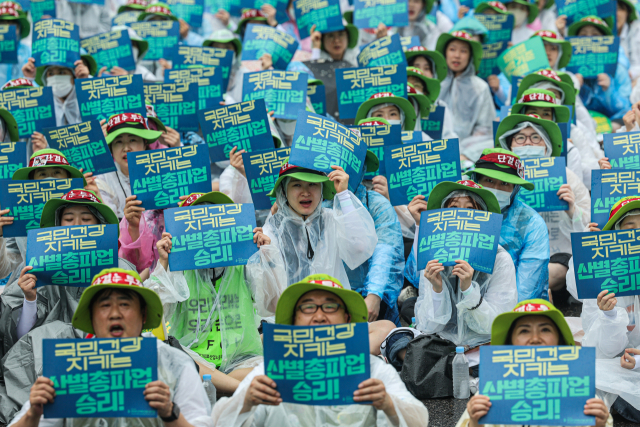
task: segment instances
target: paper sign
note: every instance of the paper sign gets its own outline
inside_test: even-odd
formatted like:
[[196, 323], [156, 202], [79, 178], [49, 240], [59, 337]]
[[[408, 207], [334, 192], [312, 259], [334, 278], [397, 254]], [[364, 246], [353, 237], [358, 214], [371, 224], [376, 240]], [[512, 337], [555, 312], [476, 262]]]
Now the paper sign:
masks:
[[603, 135], [603, 145], [605, 156], [609, 159], [612, 169], [622, 169], [631, 170], [640, 169], [640, 158], [639, 154], [640, 150], [640, 132], [622, 132], [624, 133], [606, 134]]
[[44, 405], [44, 418], [110, 418], [120, 417], [143, 418], [154, 418], [158, 416], [157, 411], [150, 407], [143, 393], [147, 384], [158, 379], [157, 338], [129, 337], [131, 338], [55, 339], [43, 339], [42, 346], [43, 376], [53, 381], [56, 393], [56, 397], [53, 403]]
[[408, 4], [408, 0], [354, 0], [354, 6], [353, 21], [354, 25], [360, 29], [377, 28], [379, 23], [383, 23], [388, 27], [404, 27], [409, 25]]
[[264, 358], [265, 374], [275, 382], [283, 402], [311, 405], [340, 405], [363, 404], [368, 402], [354, 402], [353, 395], [360, 383], [370, 378], [370, 363], [368, 329], [367, 323], [348, 323], [322, 326], [298, 326], [274, 324], [265, 324], [263, 329], [264, 333]]
[[269, 4], [273, 6], [276, 10], [276, 19], [279, 23], [283, 23], [287, 22], [291, 19], [287, 13], [288, 0], [240, 0], [242, 9], [248, 8], [251, 9], [261, 9], [262, 5]]
[[253, 230], [256, 226], [254, 204], [227, 204], [201, 205], [173, 208], [165, 211], [165, 219], [166, 229], [172, 236], [172, 247], [169, 256], [169, 265], [171, 271], [195, 270], [199, 269], [241, 265], [245, 265], [250, 257], [258, 250], [257, 246], [253, 241]]
[[272, 190], [278, 178], [281, 167], [284, 162], [290, 155], [290, 148], [282, 148], [246, 153], [242, 154], [246, 177], [251, 193], [252, 198], [255, 209], [270, 209], [276, 199], [267, 196]]
[[196, 68], [176, 70], [165, 70], [165, 83], [184, 84], [196, 83], [198, 86], [198, 98], [197, 111], [204, 111], [216, 108], [220, 106], [220, 102], [223, 101], [223, 86], [222, 69], [219, 67], [209, 67], [205, 68]]
[[307, 91], [307, 96], [309, 97], [315, 112], [321, 115], [327, 115], [326, 98], [326, 91], [324, 85], [312, 84], [308, 84]]
[[[491, 406], [487, 414], [478, 421], [481, 425], [500, 425], [583, 426], [595, 424], [595, 417], [584, 413], [585, 402], [595, 396], [595, 348], [575, 346], [491, 346], [480, 346], [480, 359], [484, 362], [480, 373], [479, 394], [490, 397]], [[527, 306], [521, 306], [523, 312]]]
[[180, 132], [198, 131], [198, 120], [197, 111], [199, 86], [195, 83], [144, 83], [144, 87], [145, 101], [155, 106], [155, 110], [159, 118], [165, 126], [168, 126]]
[[98, 78], [76, 79], [75, 86], [82, 119], [86, 121], [93, 120], [108, 120], [110, 116], [126, 111], [128, 113], [138, 113], [146, 118], [146, 109], [144, 98], [142, 75], [133, 75], [117, 76]]
[[248, 24], [246, 28], [243, 41], [242, 60], [259, 60], [266, 52], [272, 56], [273, 66], [276, 69], [285, 70], [292, 59], [299, 45], [295, 38], [291, 35], [267, 25], [253, 24]]
[[14, 217], [13, 224], [3, 226], [3, 238], [27, 236], [29, 230], [39, 229], [42, 210], [46, 202], [51, 199], [60, 198], [71, 190], [85, 187], [82, 178], [74, 179], [38, 180], [0, 180], [0, 187], [6, 190], [0, 192], [0, 208], [11, 210], [6, 216]]
[[33, 266], [29, 273], [37, 276], [36, 287], [51, 285], [82, 287], [89, 286], [93, 277], [104, 269], [118, 267], [118, 224], [99, 224], [93, 225], [63, 226], [29, 230], [27, 236], [27, 250], [26, 254], [27, 266]]
[[122, 12], [116, 15], [112, 20], [112, 27], [115, 26], [124, 25], [129, 26], [129, 24], [137, 22], [137, 19], [141, 12], [126, 11], [128, 12]]
[[359, 67], [370, 67], [388, 65], [399, 65], [407, 67], [407, 63], [400, 38], [398, 34], [393, 35], [380, 38], [364, 46], [359, 53], [357, 58]]
[[5, 64], [15, 64], [18, 62], [18, 58], [17, 54], [19, 41], [16, 32], [16, 27], [12, 25], [0, 25], [0, 63]]
[[205, 12], [213, 14], [217, 13], [219, 10], [223, 10], [228, 11], [231, 16], [240, 16], [242, 8], [241, 5], [241, 0], [205, 0]]
[[428, 120], [422, 119], [421, 122], [421, 127], [422, 131], [426, 133], [430, 137], [434, 140], [442, 139], [445, 110], [445, 106], [437, 106], [432, 103], [431, 110]]
[[[171, 58], [174, 51], [179, 42], [179, 21], [155, 21], [137, 22], [128, 24], [139, 36], [149, 43], [149, 48], [144, 57], [145, 60], [154, 60]], [[174, 69], [176, 64], [174, 63]]]
[[422, 141], [423, 137], [422, 132], [420, 131], [402, 131], [401, 136], [402, 144], [417, 143]]
[[380, 175], [385, 175], [384, 148], [386, 146], [402, 145], [402, 130], [400, 125], [380, 125], [378, 126], [360, 126], [356, 128], [360, 131], [361, 139], [366, 143], [368, 150], [373, 152], [378, 158], [379, 162], [379, 169], [374, 172], [365, 172], [365, 179], [371, 179], [375, 176]]
[[390, 92], [397, 96], [407, 98], [406, 90], [407, 80], [406, 67], [401, 65], [387, 65], [383, 66], [359, 68], [336, 69], [336, 86], [337, 90], [340, 119], [350, 119], [355, 118], [360, 105], [374, 95], [383, 92]]
[[122, 68], [129, 71], [136, 69], [136, 65], [133, 57], [132, 46], [128, 31], [115, 31], [102, 33], [95, 36], [86, 38], [81, 40], [81, 47], [86, 50], [88, 54], [92, 55], [98, 64], [98, 68], [106, 66], [109, 71], [115, 66]]
[[524, 159], [525, 173], [525, 180], [535, 185], [534, 190], [527, 190], [521, 187], [518, 197], [524, 202], [538, 212], [568, 210], [568, 204], [565, 200], [560, 200], [557, 193], [562, 185], [567, 183], [566, 168], [566, 159], [563, 157], [547, 157], [543, 158]]
[[308, 74], [298, 72], [274, 70], [268, 70], [268, 71], [245, 73], [243, 77], [243, 101], [264, 99], [266, 106], [269, 111], [274, 111], [273, 117], [285, 119], [294, 120], [298, 117], [298, 112], [306, 110], [306, 98]]
[[615, 76], [618, 63], [618, 58], [620, 39], [614, 36], [599, 36], [595, 37], [570, 37], [566, 39], [571, 43], [573, 51], [569, 64], [566, 69], [573, 73], [578, 73], [582, 74], [584, 78], [595, 78], [602, 73], [606, 73], [611, 76]]
[[148, 210], [153, 209], [163, 209], [176, 206], [180, 201], [178, 197], [196, 192], [207, 193], [211, 191], [211, 175], [209, 158], [206, 145], [201, 144], [131, 153], [127, 157], [130, 175], [131, 193], [143, 202], [141, 206]]
[[419, 36], [412, 36], [408, 37], [402, 37], [400, 38], [403, 50], [404, 51], [405, 51], [414, 47], [421, 46], [420, 40]]
[[198, 116], [203, 135], [209, 148], [209, 155], [212, 162], [228, 160], [230, 151], [235, 147], [248, 152], [270, 149], [274, 149], [274, 140], [271, 133], [264, 100], [258, 100], [232, 104], [209, 111], [201, 111]]
[[295, 0], [293, 3], [300, 39], [304, 39], [310, 36], [311, 26], [316, 25], [316, 30], [322, 33], [326, 33], [343, 30], [344, 26], [342, 22], [342, 17], [339, 0], [322, 0], [318, 1], [314, 0]]
[[[569, 0], [557, 0], [557, 11], [558, 16], [564, 15], [567, 16], [567, 27], [572, 23], [586, 16], [596, 16], [602, 19], [611, 17], [615, 20], [616, 18], [617, 4], [608, 0], [589, 0], [585, 1]], [[613, 28], [616, 28], [614, 20], [614, 24]]]
[[234, 52], [231, 50], [208, 47], [194, 47], [182, 45], [178, 47], [177, 53], [174, 57], [173, 66], [173, 70], [178, 70], [194, 68], [213, 67], [221, 68], [223, 80], [223, 90], [226, 91], [228, 84], [229, 78], [234, 56]]
[[367, 150], [367, 146], [358, 135], [347, 127], [325, 117], [304, 111], [300, 111], [295, 130], [289, 163], [301, 167], [319, 171], [329, 174], [334, 170], [331, 166], [341, 166], [349, 176], [349, 188], [353, 193], [360, 183], [364, 169], [364, 162]]
[[75, 61], [80, 60], [80, 46], [79, 27], [73, 23], [60, 19], [53, 18], [34, 22], [32, 38], [32, 56], [35, 60], [35, 66], [48, 65], [57, 65], [75, 69]]
[[497, 58], [508, 48], [508, 44], [511, 40], [511, 36], [514, 25], [514, 15], [510, 14], [499, 14], [493, 15], [477, 14], [473, 16], [489, 30], [482, 45], [483, 49], [483, 53], [482, 60], [478, 74], [480, 77], [485, 78], [491, 75], [496, 75], [500, 74], [500, 69], [497, 64]]
[[166, 0], [166, 4], [170, 7], [173, 14], [179, 18], [181, 18], [187, 22], [191, 27], [199, 28], [202, 27], [204, 7], [204, 0]]
[[51, 148], [61, 151], [72, 166], [78, 169], [83, 169], [83, 173], [92, 172], [94, 176], [116, 171], [116, 169], [113, 158], [106, 141], [99, 122], [94, 120], [77, 124], [44, 130], [44, 134]]
[[628, 196], [636, 196], [640, 194], [640, 170], [601, 170], [597, 169], [592, 171], [591, 179], [591, 222], [598, 223], [597, 228], [602, 229], [607, 222], [608, 222], [610, 211], [614, 204], [621, 199]]
[[11, 179], [15, 171], [26, 166], [27, 162], [27, 143], [23, 142], [0, 142], [0, 179]]
[[523, 76], [545, 68], [549, 68], [549, 65], [543, 41], [540, 37], [536, 36], [531, 38], [512, 47], [503, 52], [497, 59], [497, 64], [499, 68], [509, 80], [513, 76]]
[[427, 198], [434, 186], [443, 181], [457, 181], [461, 179], [461, 171], [458, 139], [447, 139], [443, 140], [410, 143], [400, 146], [384, 147], [386, 174], [389, 187], [390, 202], [393, 206], [406, 205], [418, 194], [423, 195]]
[[0, 91], [0, 107], [11, 112], [18, 125], [20, 138], [30, 138], [33, 132], [41, 130], [47, 127], [56, 127], [56, 121], [52, 89], [49, 87], [36, 87], [30, 88], [13, 89], [6, 91]]

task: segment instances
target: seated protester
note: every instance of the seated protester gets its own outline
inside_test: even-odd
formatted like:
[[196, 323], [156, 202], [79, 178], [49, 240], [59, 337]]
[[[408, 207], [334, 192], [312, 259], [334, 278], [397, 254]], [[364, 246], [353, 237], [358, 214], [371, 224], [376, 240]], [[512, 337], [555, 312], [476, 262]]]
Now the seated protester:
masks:
[[390, 92], [382, 92], [373, 95], [366, 101], [362, 103], [358, 109], [355, 120], [356, 124], [366, 118], [381, 118], [392, 125], [401, 125], [403, 131], [414, 131], [417, 118], [413, 105], [405, 98], [397, 96]]
[[440, 98], [444, 101], [453, 114], [456, 132], [460, 140], [461, 154], [472, 160], [478, 158], [482, 148], [491, 147], [492, 123], [496, 115], [489, 87], [485, 81], [475, 75], [479, 67], [482, 56], [482, 47], [480, 43], [473, 40], [471, 35], [464, 31], [457, 31], [450, 34], [442, 34], [439, 38], [436, 50], [443, 55], [446, 59], [449, 70], [446, 78], [441, 84]]
[[138, 16], [138, 21], [179, 21], [180, 25], [180, 44], [184, 44], [188, 46], [202, 46], [203, 41], [203, 37], [192, 31], [189, 25], [181, 18], [176, 17], [172, 12], [170, 6], [164, 3], [158, 2], [147, 5], [149, 6]]
[[416, 234], [411, 255], [407, 261], [405, 276], [414, 286], [419, 288], [419, 296], [405, 301], [401, 308], [403, 319], [411, 321], [415, 316], [416, 330], [401, 328], [390, 333], [381, 351], [395, 368], [401, 369], [408, 343], [419, 334], [435, 334], [460, 346], [474, 347], [489, 342], [491, 324], [495, 316], [517, 303], [516, 273], [513, 261], [503, 247], [499, 245], [492, 275], [476, 271], [464, 260], [457, 260], [454, 267], [445, 267], [436, 259], [429, 261], [423, 271], [417, 272], [417, 256], [420, 216], [423, 211], [447, 208], [475, 209], [500, 214], [500, 207], [496, 198], [491, 192], [472, 181], [441, 182], [434, 187], [427, 201], [423, 195], [415, 196], [408, 207], [416, 222]]
[[[521, 101], [525, 101], [514, 106], [511, 114], [501, 122], [496, 133], [496, 146], [512, 151], [522, 159], [560, 156], [562, 151], [562, 137], [559, 127], [552, 121], [533, 114], [522, 115], [517, 113], [528, 112], [530, 108], [555, 110], [557, 116], [566, 115], [560, 119], [569, 118], [569, 111], [564, 107], [554, 104], [554, 99], [549, 91], [532, 89], [526, 92]], [[568, 262], [572, 255], [571, 234], [575, 232], [582, 232], [591, 220], [591, 199], [588, 190], [579, 177], [566, 167], [567, 184], [561, 185], [557, 193], [559, 199], [568, 202], [568, 211], [551, 211], [539, 213], [545, 221], [549, 236], [550, 253], [549, 274], [549, 288], [553, 291], [559, 291], [566, 287], [566, 275], [568, 268]], [[557, 108], [543, 106], [549, 103]]]
[[[372, 404], [343, 406], [317, 406], [283, 403], [277, 390], [277, 382], [266, 376], [264, 364], [257, 366], [242, 382], [231, 398], [224, 397], [217, 401], [212, 414], [214, 424], [221, 426], [236, 426], [245, 425], [271, 427], [310, 427], [318, 425], [320, 419], [325, 425], [362, 426], [415, 426], [428, 424], [428, 412], [425, 406], [408, 392], [396, 371], [377, 357], [370, 356], [371, 378], [361, 383], [354, 395], [354, 402], [372, 401]], [[329, 325], [366, 322], [368, 309], [359, 293], [348, 290], [336, 279], [325, 274], [317, 274], [309, 276], [290, 286], [284, 291], [278, 303], [275, 320], [277, 324], [304, 326]]]
[[67, 0], [58, 0], [56, 3], [56, 14], [53, 18], [63, 19], [73, 23], [79, 27], [79, 35], [81, 40], [110, 30], [111, 26], [111, 20], [120, 2], [116, 0], [105, 0], [104, 4], [98, 4], [78, 3]]
[[[605, 73], [600, 73], [596, 79], [584, 79], [579, 73], [575, 76], [581, 81], [580, 96], [586, 108], [590, 110], [599, 112], [612, 119], [620, 119], [631, 107], [629, 99], [631, 92], [631, 82], [627, 70], [622, 66], [619, 58], [619, 63], [616, 69], [616, 73], [614, 78]], [[573, 23], [568, 30], [568, 35], [572, 37], [611, 36], [612, 31], [608, 24], [597, 16], [587, 16]], [[620, 59], [625, 56], [622, 47], [619, 54]]]
[[315, 31], [315, 24], [312, 28], [311, 36], [312, 54], [311, 59], [330, 59], [334, 61], [346, 61], [354, 67], [358, 66], [357, 56], [359, 52], [357, 48], [358, 42], [358, 30], [354, 25], [347, 23], [344, 30], [322, 33]]
[[503, 216], [503, 220], [500, 236], [500, 245], [508, 251], [515, 265], [519, 301], [534, 298], [548, 298], [548, 289], [549, 237], [546, 225], [539, 214], [517, 197], [521, 186], [531, 191], [535, 186], [524, 179], [524, 167], [519, 157], [511, 151], [499, 148], [483, 150], [482, 156], [476, 163], [472, 175], [472, 179], [494, 194], [498, 201]]
[[[43, 405], [53, 402], [56, 394], [54, 382], [45, 376], [38, 377], [30, 392], [29, 400], [25, 403], [10, 425], [15, 427], [32, 426], [54, 427], [61, 426], [122, 425], [147, 425], [213, 426], [210, 416], [211, 406], [192, 360], [186, 354], [157, 339], [157, 380], [146, 384], [144, 393], [150, 407], [157, 410], [157, 418], [81, 418], [61, 419], [43, 418]], [[141, 278], [133, 271], [117, 268], [101, 270], [81, 297], [74, 315], [72, 326], [100, 338], [120, 338], [139, 337], [143, 329], [152, 329], [161, 325], [163, 310], [159, 296], [154, 292], [143, 287]]]
[[[499, 314], [495, 319], [491, 328], [491, 345], [541, 346], [576, 345], [570, 328], [561, 312], [546, 300], [538, 299], [532, 299], [518, 303], [512, 311]], [[490, 397], [479, 394], [475, 394], [467, 403], [467, 408], [455, 427], [477, 427], [481, 425], [485, 427], [510, 427], [505, 425], [479, 424], [479, 419], [489, 412], [491, 405]], [[595, 416], [595, 427], [613, 427], [613, 419], [604, 402], [598, 398], [587, 399], [583, 414]]]
[[[116, 66], [107, 71], [110, 75], [116, 76], [132, 74], [137, 74], [141, 75], [144, 81], [149, 82], [162, 81], [145, 66], [143, 64], [143, 60], [148, 50], [149, 43], [140, 37], [138, 35], [135, 30], [124, 25], [119, 25], [111, 28], [111, 31], [127, 31], [128, 34], [131, 41], [133, 57], [136, 66], [135, 70], [128, 71]], [[107, 70], [104, 66], [100, 71]]]
[[117, 11], [117, 15], [125, 12], [134, 12], [138, 14], [138, 17], [148, 6], [148, 0], [127, 0], [126, 3], [120, 6]]
[[525, 0], [510, 0], [504, 2], [508, 12], [514, 15], [514, 27], [512, 33], [511, 43], [515, 45], [527, 40], [531, 37], [535, 30], [532, 29], [528, 26], [533, 23], [537, 17], [539, 12], [538, 6], [534, 3], [529, 2]]
[[640, 75], [640, 22], [638, 19], [638, 15], [633, 3], [628, 0], [617, 0], [617, 7], [616, 24], [617, 34], [620, 38], [620, 44], [630, 62], [630, 67], [629, 71], [631, 80], [635, 81]]
[[[288, 284], [295, 283], [308, 275], [324, 271], [339, 279], [344, 286], [350, 288], [349, 281], [345, 268], [355, 269], [372, 256], [377, 243], [374, 220], [355, 195], [348, 190], [348, 176], [340, 166], [331, 166], [334, 170], [329, 175], [289, 164], [288, 160], [283, 164], [277, 181], [268, 196], [276, 198], [277, 212], [266, 220], [263, 231], [271, 240], [271, 244], [278, 249], [283, 259]], [[334, 200], [333, 209], [322, 208], [322, 200]]]
[[3, 85], [14, 79], [22, 77], [22, 68], [27, 64], [31, 54], [31, 43], [26, 40], [30, 33], [31, 26], [26, 13], [18, 2], [8, 1], [4, 1], [3, 6], [0, 10], [0, 25], [5, 25], [14, 26], [16, 32], [18, 44], [17, 49], [17, 63], [13, 64], [6, 63], [0, 65], [0, 85]]
[[413, 0], [408, 2], [409, 25], [405, 27], [397, 27], [397, 33], [402, 37], [409, 37], [418, 36], [420, 39], [420, 45], [425, 47], [430, 50], [434, 50], [438, 39], [441, 33], [436, 24], [426, 17], [431, 12], [434, 2], [433, 0]]

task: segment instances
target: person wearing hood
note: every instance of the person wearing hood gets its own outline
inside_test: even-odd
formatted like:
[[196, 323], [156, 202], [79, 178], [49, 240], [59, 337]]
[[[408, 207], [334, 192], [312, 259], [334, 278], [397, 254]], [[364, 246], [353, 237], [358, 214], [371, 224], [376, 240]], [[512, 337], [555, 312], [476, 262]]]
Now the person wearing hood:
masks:
[[146, 67], [142, 63], [149, 47], [149, 43], [140, 37], [138, 35], [135, 30], [123, 25], [119, 25], [111, 28], [111, 31], [126, 31], [129, 36], [134, 62], [137, 67], [133, 70], [127, 71], [120, 67], [115, 66], [108, 70], [104, 67], [98, 72], [101, 76], [103, 72], [107, 71], [109, 75], [118, 76], [132, 74], [138, 74], [142, 76], [144, 82], [149, 82], [162, 81]]
[[535, 31], [528, 26], [533, 23], [539, 14], [538, 6], [535, 4], [526, 0], [512, 0], [503, 2], [510, 14], [514, 15], [514, 27], [512, 33], [511, 43], [515, 45], [527, 40], [532, 36]]
[[178, 21], [180, 26], [180, 43], [189, 46], [202, 46], [203, 41], [203, 37], [192, 31], [190, 26], [184, 19], [176, 17], [172, 12], [170, 6], [164, 3], [158, 2], [147, 5], [147, 7], [138, 17], [138, 22], [159, 21]]
[[382, 92], [373, 95], [366, 101], [361, 104], [357, 111], [355, 122], [357, 123], [367, 118], [383, 118], [391, 125], [401, 125], [403, 131], [412, 131], [415, 129], [417, 117], [416, 112], [411, 102], [405, 98], [397, 96], [390, 92]]
[[345, 61], [355, 67], [358, 65], [357, 56], [359, 51], [356, 48], [358, 45], [359, 36], [358, 29], [353, 25], [348, 22], [343, 30], [328, 32], [323, 34], [315, 30], [315, 24], [311, 29], [311, 43], [312, 51], [311, 60], [321, 59], [337, 61]]
[[[562, 151], [562, 136], [559, 128], [552, 120], [528, 113], [533, 109], [550, 109], [561, 120], [569, 118], [569, 112], [566, 107], [555, 105], [553, 96], [548, 92], [542, 90], [528, 90], [518, 104], [514, 105], [511, 115], [504, 119], [499, 125], [495, 139], [496, 146], [513, 152], [522, 159], [560, 156]], [[569, 260], [572, 256], [571, 233], [582, 232], [591, 220], [591, 200], [588, 189], [584, 185], [579, 177], [566, 167], [567, 183], [561, 185], [557, 193], [559, 199], [567, 202], [569, 208], [565, 211], [552, 211], [540, 213], [546, 224], [549, 236], [550, 253], [549, 272], [549, 290], [560, 291], [566, 286], [566, 276]]]
[[31, 55], [31, 43], [24, 39], [29, 38], [31, 25], [27, 17], [27, 14], [19, 3], [11, 1], [4, 1], [3, 6], [0, 10], [0, 25], [14, 26], [15, 28], [17, 42], [17, 63], [13, 64], [0, 64], [0, 85], [3, 85], [14, 79], [17, 79], [23, 76], [22, 70], [23, 66], [27, 64]]
[[503, 216], [503, 220], [500, 235], [500, 245], [508, 251], [515, 265], [518, 294], [518, 301], [534, 298], [541, 298], [548, 299], [549, 264], [549, 236], [546, 224], [539, 214], [517, 197], [521, 186], [532, 191], [535, 186], [524, 179], [524, 165], [518, 156], [512, 152], [501, 148], [484, 149], [481, 157], [476, 163], [471, 178], [496, 196]]
[[426, 17], [431, 11], [435, 0], [408, 0], [409, 25], [405, 27], [397, 27], [397, 33], [402, 37], [409, 37], [418, 36], [420, 40], [420, 45], [432, 51], [435, 47], [441, 32], [437, 25]]
[[55, 9], [56, 13], [56, 18], [63, 19], [73, 23], [78, 26], [80, 39], [90, 37], [110, 30], [112, 17], [116, 15], [117, 9], [119, 5], [119, 0], [105, 0], [103, 4], [79, 3], [67, 0], [57, 0]]
[[617, 34], [620, 39], [620, 44], [630, 62], [629, 74], [633, 83], [640, 77], [640, 23], [635, 6], [630, 0], [617, 0], [617, 5], [616, 24]]

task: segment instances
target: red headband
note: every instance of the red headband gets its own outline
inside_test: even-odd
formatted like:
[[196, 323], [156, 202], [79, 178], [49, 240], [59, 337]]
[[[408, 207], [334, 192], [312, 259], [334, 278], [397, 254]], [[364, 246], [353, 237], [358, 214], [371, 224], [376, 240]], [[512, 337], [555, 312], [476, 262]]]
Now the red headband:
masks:
[[19, 17], [19, 14], [14, 7], [1, 7], [0, 5], [0, 15], [10, 15], [15, 17]]
[[428, 49], [422, 46], [416, 46], [412, 47], [405, 52], [427, 51], [428, 51]]
[[180, 207], [184, 207], [189, 206], [191, 205], [201, 197], [205, 194], [203, 193], [196, 193], [191, 195], [185, 200], [184, 200], [180, 206]]
[[394, 97], [396, 96], [392, 93], [390, 92], [381, 92], [373, 95], [368, 99], [370, 100], [377, 99], [381, 98]]
[[91, 285], [111, 284], [126, 285], [142, 287], [142, 283], [132, 275], [126, 273], [116, 272], [108, 273], [98, 277], [93, 281]]
[[496, 8], [506, 12], [508, 10], [504, 4], [498, 1], [491, 1], [487, 3], [488, 5]]
[[640, 200], [640, 197], [631, 197], [621, 202], [610, 211], [610, 214], [609, 219], [610, 219], [624, 206], [629, 203]]
[[345, 288], [341, 285], [337, 283], [330, 280], [311, 280], [307, 283], [317, 284], [329, 287], [343, 289]]
[[241, 18], [241, 20], [259, 17], [266, 18], [266, 17], [260, 10], [256, 9], [251, 9], [242, 13]]
[[161, 6], [156, 6], [152, 5], [145, 10], [145, 13], [160, 13], [165, 15], [172, 16], [172, 14], [171, 10], [165, 7]]
[[472, 40], [472, 36], [468, 33], [465, 31], [455, 31], [451, 33], [451, 35], [457, 38], [463, 38], [463, 39], [471, 41]]
[[522, 161], [518, 158], [513, 155], [502, 153], [491, 153], [481, 157], [480, 160], [494, 163], [507, 166], [515, 170], [520, 178], [524, 180], [524, 165]]
[[557, 81], [562, 82], [562, 79], [552, 70], [548, 69], [539, 70], [536, 74], [549, 78], [553, 79]]
[[538, 31], [533, 35], [547, 38], [558, 39], [558, 37], [556, 33], [552, 31], [546, 30], [541, 30], [539, 31]]
[[457, 181], [457, 184], [463, 185], [469, 187], [478, 189], [482, 189], [483, 187], [473, 181], [469, 180], [460, 180], [462, 181]]
[[129, 5], [141, 5], [146, 7], [148, 4], [149, 3], [145, 0], [128, 0], [126, 4]]
[[542, 304], [529, 303], [518, 307], [514, 308], [513, 312], [541, 312], [550, 310], [551, 309], [547, 306]]
[[543, 101], [551, 103], [556, 104], [556, 98], [550, 95], [540, 92], [534, 92], [523, 96], [518, 102], [519, 103], [524, 103], [538, 101]]
[[360, 124], [359, 126], [387, 126], [387, 124], [378, 121], [372, 120], [374, 121], [365, 122]]
[[5, 2], [0, 2], [0, 8], [9, 8], [14, 9], [18, 11], [22, 11], [23, 10], [22, 6], [18, 3], [11, 1], [3, 1]]
[[107, 133], [110, 133], [114, 127], [126, 123], [138, 123], [142, 124], [145, 129], [148, 129], [146, 122], [143, 116], [137, 113], [123, 113], [112, 117], [109, 121], [107, 125]]
[[90, 192], [81, 190], [73, 190], [61, 197], [62, 200], [83, 200], [96, 203], [101, 203], [103, 202]]
[[19, 79], [15, 79], [11, 80], [5, 84], [2, 88], [3, 90], [9, 88], [21, 86], [29, 86], [33, 87], [33, 83], [29, 80], [25, 78], [17, 78]]
[[28, 167], [38, 167], [52, 165], [63, 165], [68, 166], [70, 165], [66, 158], [63, 155], [51, 153], [36, 155], [30, 159]]

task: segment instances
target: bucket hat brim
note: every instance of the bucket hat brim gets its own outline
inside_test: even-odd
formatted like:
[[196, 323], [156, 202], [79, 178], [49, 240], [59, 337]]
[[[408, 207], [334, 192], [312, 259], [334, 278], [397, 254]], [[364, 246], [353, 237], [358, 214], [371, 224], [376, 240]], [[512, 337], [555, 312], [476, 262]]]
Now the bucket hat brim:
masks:
[[374, 106], [386, 103], [391, 103], [396, 105], [401, 108], [405, 115], [405, 119], [404, 128], [407, 130], [413, 130], [417, 119], [415, 109], [409, 100], [402, 97], [394, 96], [392, 97], [387, 97], [372, 99], [370, 99], [362, 103], [358, 109], [354, 122], [357, 123], [366, 118], [367, 114]]
[[[55, 227], [55, 212], [59, 207], [67, 204], [82, 205], [90, 206], [98, 211], [106, 219], [108, 224], [119, 224], [119, 221], [116, 215], [110, 207], [102, 203], [88, 202], [85, 200], [65, 200], [57, 198], [59, 199], [51, 199], [47, 201], [42, 211], [40, 223], [40, 228]], [[118, 226], [118, 236], [120, 231]]]
[[[542, 81], [550, 82], [558, 86], [564, 93], [564, 105], [575, 105], [576, 99], [576, 90], [572, 83], [570, 84], [563, 80], [559, 82], [559, 81], [537, 74], [529, 74], [523, 78], [517, 92], [516, 99], [517, 100], [521, 99], [525, 91], [531, 88], [535, 84]], [[569, 79], [571, 78], [567, 75]], [[560, 76], [561, 80], [562, 76]]]
[[116, 137], [124, 133], [132, 134], [142, 138], [150, 143], [154, 142], [162, 135], [162, 131], [156, 131], [145, 129], [141, 129], [129, 127], [123, 127], [107, 134], [106, 140], [108, 145], [110, 145]]
[[288, 177], [295, 178], [305, 182], [318, 183], [323, 183], [323, 198], [326, 200], [333, 200], [336, 193], [334, 185], [332, 181], [327, 176], [306, 172], [303, 169], [299, 172], [295, 172], [285, 175], [279, 176], [271, 192], [266, 196], [275, 198], [278, 187], [279, 187], [284, 179]]

